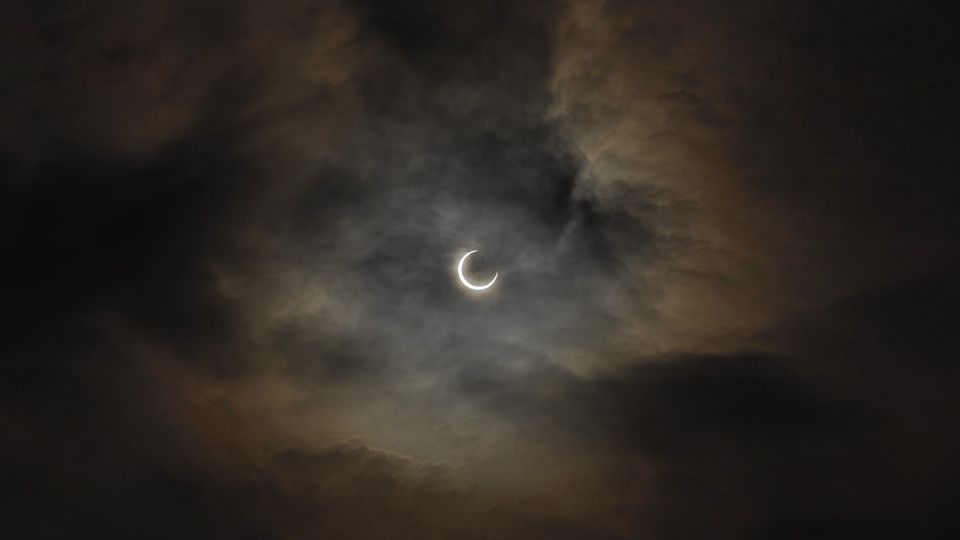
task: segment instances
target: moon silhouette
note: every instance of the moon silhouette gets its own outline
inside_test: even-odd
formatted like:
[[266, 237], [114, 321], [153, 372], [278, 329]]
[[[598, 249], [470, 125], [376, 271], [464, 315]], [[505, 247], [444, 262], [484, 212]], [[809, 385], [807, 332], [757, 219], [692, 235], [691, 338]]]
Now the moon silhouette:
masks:
[[463, 270], [464, 264], [468, 257], [479, 250], [472, 250], [463, 255], [458, 264], [458, 276], [463, 285], [470, 289], [479, 291], [487, 289], [494, 284], [498, 276], [498, 271], [489, 282], [484, 285], [476, 285], [469, 282], [464, 275]]

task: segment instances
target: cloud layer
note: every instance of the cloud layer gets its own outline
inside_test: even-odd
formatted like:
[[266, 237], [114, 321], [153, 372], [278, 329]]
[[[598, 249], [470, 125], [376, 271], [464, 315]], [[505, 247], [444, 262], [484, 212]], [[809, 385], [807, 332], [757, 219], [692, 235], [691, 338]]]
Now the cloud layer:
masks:
[[[6, 367], [0, 413], [11, 439], [0, 453], [9, 494], [0, 531], [17, 538], [664, 538], [944, 538], [958, 533], [949, 520], [960, 440], [953, 425], [956, 341], [948, 321], [957, 302], [956, 128], [957, 44], [945, 11], [847, 2], [806, 5], [592, 2], [547, 3], [365, 2], [169, 2], [5, 6], [0, 141], [0, 215], [5, 315], [0, 340]], [[479, 249], [472, 272], [501, 274], [490, 295], [470, 295], [456, 284], [455, 259], [468, 249]]]

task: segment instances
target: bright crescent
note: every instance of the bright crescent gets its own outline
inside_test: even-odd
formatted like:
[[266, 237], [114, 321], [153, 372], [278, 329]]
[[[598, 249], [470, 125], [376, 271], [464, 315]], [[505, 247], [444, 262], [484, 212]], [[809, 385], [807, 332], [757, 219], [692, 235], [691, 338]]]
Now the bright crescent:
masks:
[[466, 253], [460, 260], [458, 266], [458, 273], [460, 281], [467, 287], [473, 290], [485, 290], [494, 284], [498, 276], [498, 271], [486, 285], [474, 285], [467, 280], [463, 273], [463, 266], [468, 257], [479, 250], [473, 250]]

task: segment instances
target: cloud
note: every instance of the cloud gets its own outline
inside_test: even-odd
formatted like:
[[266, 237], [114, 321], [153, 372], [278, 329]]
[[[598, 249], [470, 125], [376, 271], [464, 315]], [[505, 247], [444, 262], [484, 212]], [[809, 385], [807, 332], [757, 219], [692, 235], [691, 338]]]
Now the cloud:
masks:
[[[5, 316], [0, 337], [6, 362], [0, 417], [18, 436], [0, 452], [5, 477], [18, 497], [2, 525], [12, 537], [465, 538], [771, 538], [851, 536], [935, 538], [948, 534], [958, 440], [951, 425], [956, 348], [950, 316], [957, 299], [950, 175], [955, 135], [946, 121], [956, 81], [941, 53], [953, 44], [943, 24], [912, 8], [633, 4], [623, 2], [466, 5], [454, 2], [345, 4], [221, 2], [97, 5], [80, 2], [54, 9], [10, 5], [1, 35], [15, 64], [3, 76], [0, 219]], [[500, 271], [497, 287], [484, 297], [464, 295], [451, 270], [465, 249], [477, 249], [477, 272]]]

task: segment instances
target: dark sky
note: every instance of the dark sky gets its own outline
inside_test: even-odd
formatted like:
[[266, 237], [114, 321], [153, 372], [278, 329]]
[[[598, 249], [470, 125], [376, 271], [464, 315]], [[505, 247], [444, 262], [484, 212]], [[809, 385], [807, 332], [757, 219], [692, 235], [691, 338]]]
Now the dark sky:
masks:
[[[499, 2], [12, 0], [0, 7], [0, 333], [1, 537], [23, 539], [757, 540], [959, 538], [960, 331], [954, 317], [960, 300], [960, 13], [949, 4], [849, 1], [782, 2], [646, 1]], [[458, 257], [477, 248], [467, 273], [479, 281], [498, 271], [497, 284], [481, 293], [466, 290], [455, 277]]]

